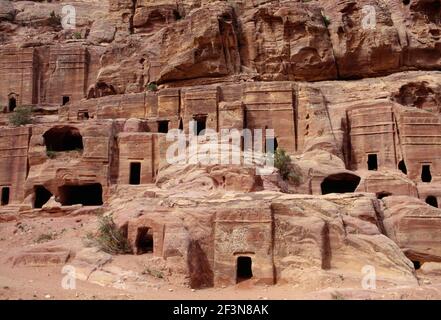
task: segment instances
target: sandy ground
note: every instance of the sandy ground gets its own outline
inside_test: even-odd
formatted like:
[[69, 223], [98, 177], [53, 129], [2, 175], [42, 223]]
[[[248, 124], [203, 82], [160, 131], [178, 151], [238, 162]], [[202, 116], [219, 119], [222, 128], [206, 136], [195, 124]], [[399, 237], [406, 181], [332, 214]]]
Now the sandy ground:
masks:
[[[326, 299], [441, 299], [441, 278], [424, 279], [420, 282], [421, 286], [384, 288], [380, 285], [376, 291], [370, 291], [362, 290], [360, 283], [345, 283], [345, 288], [331, 283], [327, 286], [312, 283], [304, 284], [280, 284], [272, 286], [254, 286], [247, 282], [241, 283], [233, 287], [193, 290], [183, 285], [178, 285], [168, 280], [151, 277], [145, 285], [131, 285], [120, 288], [109, 286], [103, 286], [86, 281], [75, 280], [76, 289], [63, 289], [62, 281], [65, 276], [62, 272], [63, 265], [41, 266], [13, 265], [9, 258], [22, 250], [35, 247], [42, 236], [49, 233], [53, 235], [53, 239], [46, 242], [73, 248], [82, 248], [82, 240], [86, 234], [96, 228], [96, 217], [89, 215], [84, 216], [23, 218], [18, 221], [13, 221], [0, 223], [0, 299], [101, 299], [153, 299], [176, 300], [182, 299], [195, 300], [207, 299], [212, 300], [257, 300]], [[137, 258], [133, 256], [120, 256], [114, 258], [115, 263], [130, 270], [136, 267]]]
[[253, 287], [245, 285], [227, 288], [195, 290], [166, 284], [156, 289], [149, 288], [133, 290], [129, 289], [124, 290], [111, 287], [104, 287], [83, 281], [76, 281], [76, 289], [72, 290], [63, 289], [61, 283], [64, 276], [61, 272], [61, 267], [18, 267], [12, 268], [3, 264], [0, 268], [0, 299], [53, 300], [131, 300], [135, 299], [146, 300], [247, 300], [288, 300], [311, 299], [332, 299], [336, 300], [351, 299], [440, 299], [441, 295], [441, 284], [421, 287], [402, 287], [372, 291], [366, 291], [358, 289], [335, 289], [331, 288], [315, 292], [307, 292], [288, 285], [279, 285], [267, 287]]
[[[254, 300], [275, 299], [279, 300], [288, 299], [303, 299], [305, 293], [288, 286], [254, 287], [243, 284], [235, 287], [227, 288], [194, 290], [165, 283], [159, 288], [154, 289], [150, 288], [133, 290], [129, 289], [122, 290], [111, 287], [104, 287], [83, 281], [76, 281], [76, 290], [70, 290], [63, 289], [61, 283], [64, 275], [61, 272], [61, 267], [16, 267], [12, 268], [4, 265], [0, 267], [0, 299], [105, 299], [112, 299], [177, 300], [181, 299], [192, 300], [245, 300], [250, 299]], [[330, 298], [325, 293], [316, 296], [318, 298]]]

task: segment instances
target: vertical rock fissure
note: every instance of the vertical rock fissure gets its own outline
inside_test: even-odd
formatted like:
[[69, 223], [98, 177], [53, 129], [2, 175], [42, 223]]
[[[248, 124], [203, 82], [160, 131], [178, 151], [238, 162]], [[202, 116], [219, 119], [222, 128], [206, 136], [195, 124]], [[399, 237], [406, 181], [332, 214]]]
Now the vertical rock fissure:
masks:
[[131, 14], [129, 20], [129, 30], [130, 34], [133, 34], [134, 32], [134, 27], [133, 22], [136, 10], [137, 4], [137, 0], [132, 0]]

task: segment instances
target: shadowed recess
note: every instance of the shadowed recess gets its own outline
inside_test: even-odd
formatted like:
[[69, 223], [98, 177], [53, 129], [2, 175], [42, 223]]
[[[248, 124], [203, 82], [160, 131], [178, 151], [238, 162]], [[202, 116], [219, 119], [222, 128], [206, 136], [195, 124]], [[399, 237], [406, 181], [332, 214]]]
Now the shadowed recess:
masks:
[[83, 142], [82, 137], [78, 129], [70, 126], [57, 126], [45, 132], [43, 136], [44, 140], [47, 150], [54, 151], [62, 151], [83, 150]]
[[85, 206], [98, 206], [103, 204], [102, 195], [102, 188], [101, 184], [89, 184], [87, 185], [69, 185], [63, 186], [59, 188], [59, 201], [62, 205], [66, 206], [78, 204], [81, 204]]
[[359, 184], [361, 179], [356, 175], [348, 173], [340, 173], [331, 175], [324, 179], [321, 185], [322, 195], [333, 193], [350, 193], [355, 192]]

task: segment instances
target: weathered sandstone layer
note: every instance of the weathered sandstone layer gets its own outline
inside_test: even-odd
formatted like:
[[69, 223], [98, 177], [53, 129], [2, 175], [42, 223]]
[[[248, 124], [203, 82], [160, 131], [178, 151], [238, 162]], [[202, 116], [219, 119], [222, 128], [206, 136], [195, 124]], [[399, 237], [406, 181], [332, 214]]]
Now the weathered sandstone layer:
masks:
[[[140, 0], [16, 1], [0, 0], [0, 188], [1, 194], [0, 221], [6, 233], [12, 222], [46, 217], [111, 216], [129, 244], [133, 261], [142, 261], [148, 267], [166, 270], [170, 276], [165, 280], [196, 288], [229, 286], [245, 280], [252, 284], [294, 284], [319, 283], [318, 287], [361, 285], [367, 267], [374, 268], [377, 280], [384, 286], [418, 286], [424, 274], [438, 276], [441, 259], [441, 211], [438, 207], [441, 200], [441, 0], [350, 0], [272, 1]], [[118, 258], [87, 247], [80, 241], [86, 234], [66, 233], [73, 240], [64, 246], [61, 239], [31, 247], [15, 243], [2, 262], [15, 266], [62, 265], [68, 262], [77, 268], [78, 279], [117, 287], [123, 275], [135, 282], [144, 278], [118, 267]], [[226, 129], [262, 131], [265, 136], [254, 138], [253, 143], [264, 146], [260, 153], [253, 153], [239, 136], [239, 145], [232, 149], [229, 141], [213, 141], [205, 134], [207, 128], [220, 135]], [[186, 162], [170, 163], [168, 156], [173, 144], [169, 136], [174, 128], [186, 134], [194, 133], [190, 123], [196, 123], [197, 147], [186, 140], [181, 147], [187, 153]], [[271, 146], [286, 151], [292, 163], [291, 181], [278, 169], [264, 166]], [[10, 121], [22, 108], [30, 108], [33, 121]], [[66, 5], [75, 12], [74, 28], [65, 28]], [[94, 232], [96, 219], [86, 225]], [[243, 159], [232, 165], [229, 159]]]

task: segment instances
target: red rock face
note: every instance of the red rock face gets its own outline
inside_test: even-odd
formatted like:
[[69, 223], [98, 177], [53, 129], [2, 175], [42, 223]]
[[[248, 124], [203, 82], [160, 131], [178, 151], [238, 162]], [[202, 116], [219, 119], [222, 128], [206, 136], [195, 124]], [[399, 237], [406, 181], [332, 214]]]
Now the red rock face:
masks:
[[[401, 61], [401, 53], [403, 49], [400, 42], [399, 34], [397, 27], [394, 23], [391, 8], [377, 1], [343, 1], [335, 5], [332, 1], [320, 1], [323, 5], [325, 13], [330, 21], [329, 28], [337, 66], [340, 77], [345, 78], [364, 77], [369, 75], [374, 76], [380, 74], [388, 73], [399, 70], [402, 66]], [[368, 23], [371, 21], [365, 19], [370, 11], [364, 8], [368, 8], [373, 11], [375, 19], [375, 26], [370, 28]]]
[[251, 10], [246, 10], [240, 22], [243, 32], [242, 36], [243, 46], [241, 52], [243, 65], [258, 73], [261, 80], [316, 80], [333, 79], [337, 77], [337, 70], [332, 50], [332, 46], [328, 32], [322, 16], [320, 7], [314, 4], [290, 3], [282, 5], [276, 5], [268, 3]]
[[[61, 27], [62, 3], [16, 2], [0, 0], [0, 190], [1, 194], [0, 223], [8, 223], [27, 217], [99, 214], [111, 215], [131, 254], [170, 271], [169, 279], [195, 288], [234, 285], [244, 281], [251, 284], [318, 283], [321, 290], [330, 283], [348, 286], [361, 281], [364, 266], [373, 266], [379, 279], [389, 286], [419, 283], [415, 267], [441, 261], [441, 248], [437, 237], [441, 227], [441, 117], [441, 53], [440, 0], [250, 1], [88, 1], [76, 4], [76, 27], [72, 30]], [[75, 255], [74, 264], [83, 271], [78, 278], [99, 283], [114, 276], [111, 257], [77, 244], [73, 248], [39, 246], [34, 250], [10, 250], [9, 261], [16, 265], [62, 264]], [[177, 129], [188, 135], [194, 132], [193, 121], [197, 131], [211, 131], [177, 146], [168, 133]], [[265, 166], [271, 143], [277, 148], [276, 168]], [[184, 162], [170, 162], [170, 150], [184, 150]], [[271, 131], [271, 136], [255, 136], [248, 145], [247, 135]], [[262, 145], [261, 153], [251, 153], [250, 148]], [[225, 140], [220, 139], [224, 130], [233, 130]], [[238, 131], [236, 149], [230, 146]], [[430, 264], [423, 270], [437, 269]], [[25, 108], [31, 108], [28, 120]], [[97, 228], [91, 221], [88, 229]]]

